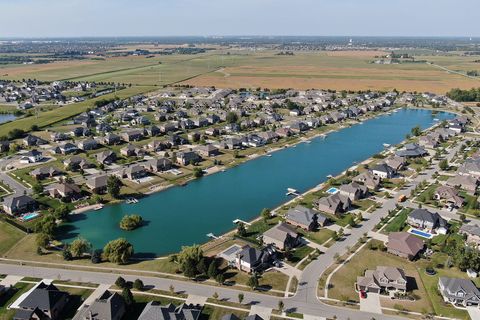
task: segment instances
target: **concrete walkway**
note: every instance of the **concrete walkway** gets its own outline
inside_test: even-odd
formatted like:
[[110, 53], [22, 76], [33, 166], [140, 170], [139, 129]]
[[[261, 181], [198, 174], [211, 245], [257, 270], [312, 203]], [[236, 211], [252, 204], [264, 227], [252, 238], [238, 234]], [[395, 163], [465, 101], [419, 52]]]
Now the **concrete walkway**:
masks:
[[0, 281], [0, 285], [1, 285], [7, 288], [16, 284], [23, 278], [22, 276], [8, 275], [5, 278]]
[[328, 250], [328, 248], [324, 246], [311, 241], [307, 239], [304, 239], [306, 245], [310, 247], [315, 249], [319, 249], [322, 252], [324, 252]]
[[298, 269], [292, 266], [285, 262], [283, 262], [281, 267], [274, 267], [274, 269], [285, 274], [286, 275], [290, 277], [294, 276], [298, 278], [296, 279], [300, 278], [302, 272]]
[[326, 320], [326, 318], [324, 317], [317, 316], [304, 314], [303, 317], [304, 320]]
[[381, 242], [387, 243], [388, 241], [388, 236], [384, 234], [378, 232], [370, 231], [368, 232], [368, 236], [376, 240], [383, 241]]
[[195, 295], [188, 295], [186, 302], [186, 304], [190, 304], [203, 306], [206, 302], [207, 301], [207, 297]]

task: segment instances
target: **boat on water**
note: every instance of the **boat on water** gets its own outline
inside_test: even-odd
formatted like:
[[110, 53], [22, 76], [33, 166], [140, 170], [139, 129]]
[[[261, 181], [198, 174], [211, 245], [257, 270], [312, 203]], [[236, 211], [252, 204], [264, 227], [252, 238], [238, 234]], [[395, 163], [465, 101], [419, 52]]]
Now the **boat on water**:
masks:
[[392, 145], [385, 143], [383, 143], [383, 146], [386, 148], [388, 148]]
[[327, 176], [328, 179], [330, 179], [334, 177], [330, 174], [328, 175]]
[[265, 155], [268, 157], [272, 157], [272, 155], [270, 154]]
[[432, 120], [438, 122], [440, 120], [437, 118], [435, 118]]
[[131, 204], [138, 203], [138, 200], [135, 198], [127, 198], [126, 201], [127, 204]]
[[297, 196], [299, 195], [297, 190], [293, 188], [287, 188], [287, 192], [286, 194], [287, 196], [292, 195]]

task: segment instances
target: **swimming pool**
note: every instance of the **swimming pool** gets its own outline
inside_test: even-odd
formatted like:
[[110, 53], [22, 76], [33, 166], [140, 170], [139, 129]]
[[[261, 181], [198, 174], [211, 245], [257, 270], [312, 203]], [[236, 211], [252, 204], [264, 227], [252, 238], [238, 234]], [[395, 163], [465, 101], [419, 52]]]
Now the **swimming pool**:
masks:
[[340, 190], [336, 189], [338, 188], [333, 187], [329, 188], [326, 192], [330, 194], [335, 194]]
[[417, 235], [424, 238], [430, 239], [432, 236], [432, 234], [415, 229], [413, 229], [413, 228], [409, 230], [409, 232], [415, 235]]
[[27, 221], [35, 218], [40, 214], [36, 212], [32, 212], [34, 213], [28, 213], [22, 216], [22, 220], [25, 221]]

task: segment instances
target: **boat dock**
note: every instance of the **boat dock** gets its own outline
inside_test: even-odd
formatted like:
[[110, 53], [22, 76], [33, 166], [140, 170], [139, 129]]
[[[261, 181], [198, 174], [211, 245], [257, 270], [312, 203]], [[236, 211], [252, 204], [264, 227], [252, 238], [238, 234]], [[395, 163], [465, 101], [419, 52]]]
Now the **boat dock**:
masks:
[[299, 194], [297, 190], [293, 188], [287, 188], [287, 192], [286, 195], [288, 196], [290, 195], [299, 196]]
[[209, 233], [208, 232], [207, 237], [214, 239], [218, 239], [221, 238], [216, 236], [212, 233]]
[[242, 223], [242, 224], [250, 226], [251, 224], [247, 222], [240, 219], [237, 219], [233, 220], [233, 223], [236, 224]]

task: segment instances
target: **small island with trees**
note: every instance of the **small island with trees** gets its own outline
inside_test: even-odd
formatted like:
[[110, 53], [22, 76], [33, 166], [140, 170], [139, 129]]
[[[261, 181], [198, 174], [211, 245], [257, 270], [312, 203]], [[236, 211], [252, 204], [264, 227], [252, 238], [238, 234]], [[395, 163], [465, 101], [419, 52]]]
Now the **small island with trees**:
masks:
[[120, 224], [120, 228], [123, 230], [130, 231], [138, 228], [143, 225], [143, 218], [139, 215], [133, 214], [131, 215], [126, 215], [121, 219]]

